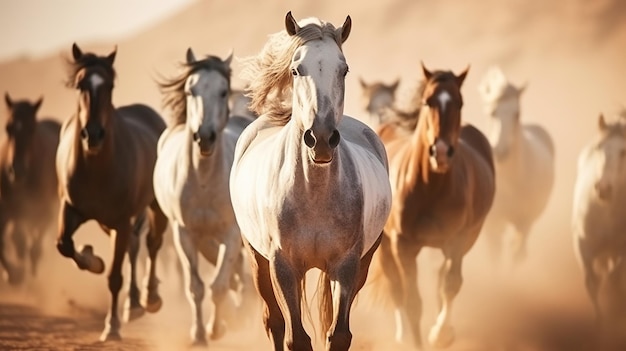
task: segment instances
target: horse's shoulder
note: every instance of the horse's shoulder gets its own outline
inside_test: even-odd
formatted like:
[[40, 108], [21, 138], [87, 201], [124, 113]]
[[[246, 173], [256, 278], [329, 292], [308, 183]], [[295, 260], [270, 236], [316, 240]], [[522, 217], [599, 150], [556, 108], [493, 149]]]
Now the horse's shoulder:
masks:
[[339, 126], [340, 133], [348, 140], [364, 148], [375, 152], [376, 156], [387, 166], [387, 154], [383, 142], [375, 131], [366, 124], [355, 118], [348, 116], [344, 116]]
[[486, 136], [477, 128], [471, 124], [466, 124], [461, 127], [460, 134], [460, 139], [464, 142], [480, 155], [487, 163], [491, 169], [492, 172], [495, 172], [494, 159], [493, 160], [492, 148]]
[[551, 136], [548, 132], [543, 126], [536, 124], [527, 124], [523, 126], [524, 130], [534, 138], [538, 140], [542, 143], [549, 149], [551, 154], [554, 155], [555, 151], [555, 147], [554, 142]]

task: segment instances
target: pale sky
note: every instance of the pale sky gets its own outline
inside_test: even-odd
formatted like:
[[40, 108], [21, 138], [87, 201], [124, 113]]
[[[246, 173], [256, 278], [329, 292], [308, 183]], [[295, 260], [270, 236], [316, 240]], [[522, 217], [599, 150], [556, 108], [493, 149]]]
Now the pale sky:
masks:
[[93, 41], [119, 39], [133, 34], [163, 18], [167, 17], [197, 0], [0, 0], [0, 61], [9, 60], [18, 56], [25, 55], [36, 57], [53, 53], [74, 41]]

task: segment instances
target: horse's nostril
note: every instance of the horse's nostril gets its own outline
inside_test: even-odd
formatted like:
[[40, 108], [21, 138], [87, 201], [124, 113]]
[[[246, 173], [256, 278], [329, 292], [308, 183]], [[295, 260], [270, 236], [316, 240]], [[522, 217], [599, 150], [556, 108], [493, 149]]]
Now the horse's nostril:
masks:
[[429, 156], [431, 157], [435, 157], [436, 155], [436, 145], [434, 144], [429, 147]]
[[196, 142], [198, 142], [200, 140], [200, 136], [198, 132], [194, 132], [192, 136], [193, 137], [193, 141]]
[[449, 146], [448, 150], [447, 151], [447, 156], [450, 158], [454, 155], [455, 151], [454, 147], [453, 146]]
[[99, 128], [97, 133], [97, 137], [99, 140], [103, 139], [105, 135], [105, 131], [104, 128]]
[[332, 148], [336, 148], [340, 141], [340, 135], [339, 131], [335, 129], [332, 133], [329, 139], [329, 146]]
[[309, 129], [305, 131], [303, 138], [306, 146], [310, 148], [312, 148], [315, 146], [316, 142], [316, 140], [311, 130]]
[[213, 131], [211, 131], [209, 135], [209, 142], [212, 143], [216, 140], [216, 136], [217, 136], [215, 132]]
[[80, 134], [82, 139], [87, 140], [89, 136], [88, 132], [86, 128], [82, 128]]

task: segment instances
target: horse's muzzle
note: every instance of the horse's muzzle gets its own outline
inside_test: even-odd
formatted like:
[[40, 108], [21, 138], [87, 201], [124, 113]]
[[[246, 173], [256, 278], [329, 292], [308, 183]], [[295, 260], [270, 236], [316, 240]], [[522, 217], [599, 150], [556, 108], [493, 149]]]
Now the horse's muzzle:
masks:
[[448, 171], [451, 159], [454, 155], [455, 151], [454, 147], [450, 145], [441, 139], [437, 139], [436, 142], [429, 147], [429, 157], [431, 168], [434, 172], [439, 173], [444, 173]]
[[193, 138], [194, 142], [198, 145], [200, 152], [201, 156], [207, 157], [213, 154], [216, 139], [217, 135], [213, 130], [207, 134], [209, 135], [204, 135], [198, 132], [193, 133]]
[[106, 133], [103, 127], [97, 126], [92, 126], [83, 128], [80, 135], [84, 146], [87, 151], [91, 153], [96, 153], [101, 149]]
[[309, 149], [309, 155], [312, 161], [316, 164], [327, 164], [331, 162], [334, 155], [334, 151], [338, 145], [340, 140], [340, 134], [338, 130], [334, 129], [328, 138], [320, 138], [318, 139], [312, 130], [310, 128], [304, 132], [303, 139], [304, 143]]

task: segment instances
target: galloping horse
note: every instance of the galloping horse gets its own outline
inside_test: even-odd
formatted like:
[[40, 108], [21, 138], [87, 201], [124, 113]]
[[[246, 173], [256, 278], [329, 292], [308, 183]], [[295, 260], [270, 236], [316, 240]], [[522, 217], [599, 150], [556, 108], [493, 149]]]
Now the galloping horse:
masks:
[[492, 204], [495, 189], [493, 160], [489, 143], [485, 136], [471, 125], [461, 126], [461, 112], [463, 101], [460, 89], [467, 73], [467, 69], [458, 76], [449, 71], [430, 71], [422, 65], [425, 81], [421, 111], [415, 130], [411, 133], [384, 133], [382, 137], [388, 152], [390, 165], [390, 179], [394, 198], [392, 209], [384, 230], [385, 236], [377, 253], [374, 268], [383, 270], [386, 280], [373, 279], [374, 287], [379, 283], [390, 283], [391, 296], [396, 309], [396, 338], [401, 342], [404, 316], [408, 318], [415, 345], [422, 347], [420, 323], [422, 304], [417, 285], [417, 257], [423, 247], [432, 247], [441, 249], [445, 259], [439, 273], [440, 310], [435, 325], [430, 329], [429, 342], [436, 347], [445, 347], [453, 343], [454, 333], [450, 324], [453, 300], [460, 290], [462, 282], [462, 263], [464, 256], [474, 244]]
[[[478, 87], [483, 99], [486, 114], [491, 117], [492, 127], [489, 136], [495, 159], [497, 189], [493, 207], [484, 226], [484, 231], [494, 258], [498, 258], [502, 246], [501, 241], [509, 224], [515, 231], [515, 239], [513, 249], [513, 262], [520, 262], [526, 255], [527, 238], [533, 224], [546, 208], [554, 184], [555, 172], [555, 151], [552, 139], [544, 128], [535, 124], [523, 124], [520, 118], [520, 98], [526, 87], [517, 87], [510, 83], [499, 68], [491, 67]], [[525, 201], [519, 201], [522, 197]]]
[[574, 192], [573, 213], [573, 224], [574, 242], [578, 259], [584, 274], [585, 285], [596, 314], [597, 320], [602, 326], [611, 328], [620, 327], [622, 335], [626, 327], [626, 306], [624, 299], [626, 284], [626, 217], [624, 211], [626, 204], [626, 121], [618, 120], [609, 124], [601, 114], [598, 120], [598, 136], [588, 143], [579, 154], [577, 174]]
[[396, 93], [399, 83], [399, 79], [396, 79], [393, 83], [387, 84], [383, 82], [379, 82], [367, 83], [359, 76], [359, 83], [361, 87], [361, 98], [362, 106], [369, 115], [370, 121], [372, 124], [377, 126], [382, 124], [387, 121], [388, 110], [394, 106], [396, 99]]
[[[42, 244], [46, 234], [54, 228], [58, 213], [58, 184], [55, 169], [55, 154], [59, 139], [60, 124], [52, 119], [37, 119], [37, 113], [42, 103], [43, 97], [32, 103], [26, 100], [13, 101], [7, 92], [5, 98], [8, 114], [5, 126], [7, 137], [0, 146], [0, 261], [7, 273], [9, 282], [13, 284], [20, 284], [25, 276], [25, 268], [30, 260], [30, 273], [35, 277], [42, 251]], [[5, 257], [4, 238], [9, 232], [9, 227], [12, 227], [12, 239], [19, 262], [11, 262]]]
[[264, 301], [264, 323], [275, 350], [312, 350], [311, 339], [303, 327], [301, 306], [304, 280], [307, 271], [315, 267], [322, 271], [318, 287], [321, 292], [319, 309], [322, 329], [326, 336], [326, 350], [348, 350], [352, 337], [349, 325], [350, 309], [355, 297], [365, 282], [372, 255], [379, 244], [383, 227], [392, 203], [384, 146], [374, 132], [362, 122], [343, 115], [344, 105], [345, 77], [349, 70], [341, 48], [351, 30], [350, 16], [339, 29], [314, 17], [298, 22], [288, 12], [285, 21], [285, 30], [271, 36], [261, 53], [244, 61], [243, 77], [250, 81], [252, 108], [261, 116], [245, 129], [237, 144], [230, 183], [233, 206], [244, 240], [253, 260], [253, 273], [257, 288]]
[[[113, 106], [112, 96], [115, 74], [113, 66], [116, 50], [106, 56], [98, 56], [92, 53], [83, 53], [77, 45], [73, 43], [68, 86], [78, 90], [78, 104], [76, 112], [63, 123], [56, 161], [56, 167], [60, 185], [61, 199], [57, 248], [62, 255], [73, 259], [79, 268], [98, 274], [104, 271], [104, 261], [93, 254], [92, 246], [87, 245], [80, 251], [75, 250], [72, 236], [82, 223], [94, 219], [111, 238], [113, 245], [113, 256], [108, 275], [108, 286], [111, 296], [111, 302], [101, 340], [119, 339], [120, 320], [118, 316], [118, 293], [122, 286], [122, 268], [124, 257], [128, 251], [131, 266], [131, 280], [128, 303], [125, 307], [125, 319], [129, 320], [139, 317], [144, 311], [155, 312], [160, 309], [162, 302], [158, 292], [158, 279], [156, 275], [156, 260], [167, 224], [167, 219], [156, 202], [152, 182], [152, 177], [157, 155], [157, 142], [160, 134], [165, 128], [165, 123], [155, 111], [145, 105], [137, 104], [117, 108]], [[140, 298], [135, 275], [140, 231], [144, 220], [150, 220], [150, 228], [146, 241], [149, 256], [144, 294]]]
[[165, 96], [165, 106], [171, 108], [173, 113], [172, 123], [160, 137], [158, 147], [158, 156], [154, 172], [154, 185], [156, 198], [169, 220], [173, 230], [176, 248], [183, 267], [187, 296], [192, 308], [192, 323], [191, 334], [194, 344], [206, 344], [205, 331], [202, 315], [202, 305], [205, 287], [198, 271], [198, 251], [215, 266], [217, 272], [210, 287], [215, 310], [208, 327], [214, 340], [224, 334], [223, 307], [224, 301], [235, 278], [243, 282], [243, 253], [241, 236], [230, 201], [229, 180], [236, 141], [243, 130], [252, 120], [245, 117], [229, 117], [228, 97], [229, 99], [232, 54], [224, 60], [212, 55], [198, 61], [189, 47], [181, 75], [160, 84]]

